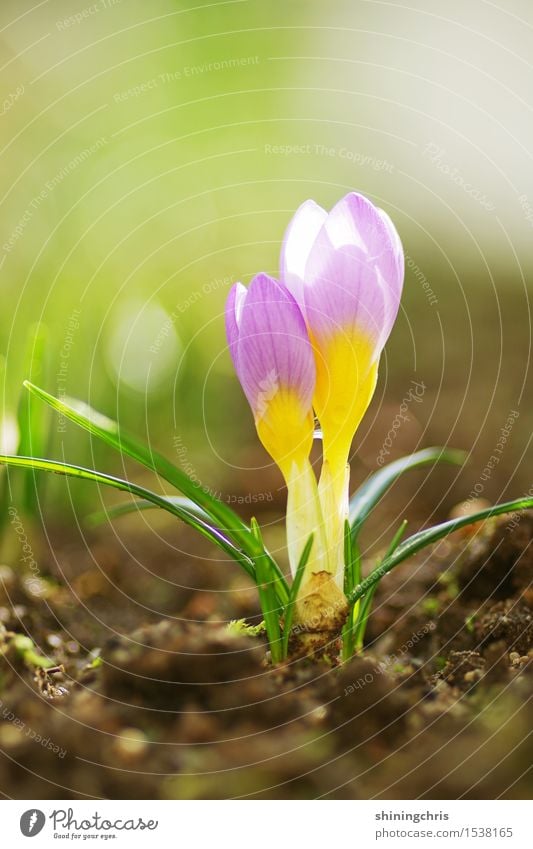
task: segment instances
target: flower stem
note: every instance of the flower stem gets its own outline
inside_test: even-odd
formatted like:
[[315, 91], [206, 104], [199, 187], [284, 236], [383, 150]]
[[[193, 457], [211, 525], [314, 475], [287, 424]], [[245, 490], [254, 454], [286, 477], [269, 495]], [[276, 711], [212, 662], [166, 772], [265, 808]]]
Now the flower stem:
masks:
[[293, 463], [287, 476], [288, 495], [286, 525], [289, 560], [292, 574], [294, 579], [302, 552], [311, 533], [315, 540], [310, 557], [306, 565], [302, 583], [305, 584], [311, 574], [321, 571], [331, 572], [330, 559], [328, 555], [326, 534], [319, 497], [316, 478], [310, 462], [306, 460], [299, 465]]
[[332, 559], [318, 491], [318, 486], [311, 464], [307, 461], [299, 466], [293, 465], [288, 476], [287, 537], [290, 564], [294, 575], [304, 547], [310, 535], [314, 534], [314, 543], [308, 560], [305, 566], [295, 601], [293, 649], [297, 651], [313, 652], [339, 636], [348, 609], [345, 596], [335, 582], [336, 562]]

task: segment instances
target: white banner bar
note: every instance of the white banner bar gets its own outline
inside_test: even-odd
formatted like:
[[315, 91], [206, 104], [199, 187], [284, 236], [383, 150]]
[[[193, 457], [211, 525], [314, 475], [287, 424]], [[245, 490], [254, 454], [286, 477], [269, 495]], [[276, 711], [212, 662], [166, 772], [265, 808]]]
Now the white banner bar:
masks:
[[243, 847], [254, 849], [286, 849], [290, 844], [305, 849], [331, 849], [345, 845], [365, 849], [370, 846], [421, 849], [432, 847], [499, 847], [513, 849], [529, 849], [533, 844], [531, 832], [532, 803], [523, 801], [169, 801], [43, 801], [4, 801], [0, 803], [1, 847], [56, 847], [67, 841], [83, 844], [141, 847], [147, 846], [228, 849]]

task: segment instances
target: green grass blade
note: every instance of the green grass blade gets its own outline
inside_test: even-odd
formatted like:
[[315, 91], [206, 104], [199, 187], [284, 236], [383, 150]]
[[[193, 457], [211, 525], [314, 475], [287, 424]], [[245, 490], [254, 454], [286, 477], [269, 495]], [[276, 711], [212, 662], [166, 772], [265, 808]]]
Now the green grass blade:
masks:
[[364, 638], [373, 600], [378, 584], [376, 582], [366, 593], [361, 603], [357, 619], [354, 628], [353, 648], [355, 652], [359, 652], [363, 648]]
[[70, 464], [30, 457], [23, 457], [7, 455], [0, 455], [0, 463], [14, 467], [45, 471], [99, 483], [119, 490], [128, 492], [135, 497], [147, 500], [177, 517], [222, 549], [241, 565], [250, 577], [255, 581], [255, 571], [253, 563], [218, 530], [179, 505], [171, 502], [166, 498], [136, 484], [113, 476]]
[[261, 546], [264, 547], [264, 545], [261, 530], [258, 522], [255, 517], [251, 517], [251, 531], [254, 537]]
[[[345, 523], [344, 544], [344, 560], [345, 564], [344, 579], [344, 594], [349, 597], [354, 587], [361, 581], [361, 556], [359, 542], [356, 536], [352, 537], [350, 524], [347, 519]], [[357, 620], [360, 605], [356, 604], [350, 607], [346, 621], [342, 629], [342, 656], [343, 660], [347, 660], [353, 655], [355, 648], [355, 623]]]
[[[105, 510], [97, 511], [89, 515], [86, 521], [91, 525], [96, 526], [107, 520], [112, 520], [130, 514], [145, 510], [156, 509], [157, 505], [150, 501], [144, 499], [125, 502], [110, 507]], [[208, 514], [200, 508], [189, 499], [179, 496], [163, 496], [167, 501], [183, 508], [193, 515], [209, 522], [210, 518]]]
[[359, 600], [372, 586], [380, 581], [382, 577], [393, 569], [399, 564], [425, 547], [436, 542], [451, 533], [461, 528], [492, 517], [506, 513], [511, 513], [521, 510], [533, 508], [533, 497], [524, 497], [519, 499], [490, 507], [471, 515], [456, 518], [419, 532], [410, 537], [404, 542], [389, 556], [384, 559], [353, 591], [348, 601], [352, 604]]
[[357, 491], [350, 500], [350, 523], [352, 531], [352, 538], [356, 540], [362, 526], [369, 514], [385, 493], [404, 472], [436, 463], [446, 463], [456, 465], [462, 465], [466, 457], [465, 452], [439, 447], [429, 447], [406, 457], [401, 458], [385, 466], [373, 474], [368, 479]]
[[[283, 659], [283, 644], [281, 635], [280, 618], [282, 610], [275, 589], [276, 576], [273, 574], [271, 565], [268, 559], [261, 556], [256, 559], [256, 576], [261, 608], [263, 615], [266, 633], [268, 638], [273, 662], [276, 663]], [[258, 521], [252, 516], [251, 523], [251, 532], [263, 549], [264, 547], [262, 535]]]
[[90, 432], [118, 451], [131, 457], [143, 465], [156, 472], [202, 508], [214, 518], [223, 519], [226, 529], [236, 531], [243, 529], [249, 536], [249, 530], [236, 513], [226, 505], [205, 491], [189, 478], [187, 474], [175, 466], [162, 455], [150, 447], [146, 446], [134, 436], [118, 426], [117, 422], [77, 399], [67, 398], [60, 400], [28, 381], [23, 382], [29, 391], [39, 397], [59, 413]]
[[[18, 405], [19, 444], [17, 453], [21, 455], [33, 455], [38, 454], [45, 450], [48, 437], [44, 409], [41, 404], [36, 403], [36, 399], [31, 393], [21, 392]], [[48, 332], [43, 325], [36, 325], [30, 333], [27, 344], [25, 370], [35, 379], [44, 379], [46, 368], [46, 357], [49, 346]]]
[[271, 562], [265, 553], [257, 557], [255, 561], [256, 582], [259, 595], [260, 603], [273, 662], [278, 663], [282, 658], [282, 645], [280, 619], [282, 609], [275, 588], [275, 576], [272, 571]]
[[276, 590], [281, 602], [285, 603], [288, 597], [288, 585], [280, 569], [273, 559], [258, 542], [247, 526], [232, 509], [191, 480], [185, 472], [175, 466], [162, 455], [119, 427], [115, 421], [93, 409], [83, 402], [72, 399], [60, 400], [26, 380], [25, 387], [44, 401], [63, 416], [71, 420], [122, 453], [126, 454], [158, 474], [206, 512], [210, 517], [245, 553], [249, 558], [255, 561], [258, 556], [264, 555], [271, 561], [271, 569], [276, 575]]
[[[377, 581], [368, 591], [362, 600], [360, 608], [354, 628], [354, 647], [355, 651], [359, 651], [363, 648], [364, 638], [372, 604], [374, 595], [379, 583]], [[405, 533], [407, 525], [407, 520], [403, 520], [393, 537], [385, 554], [380, 563], [387, 558], [391, 556], [398, 547]]]
[[289, 640], [294, 616], [295, 605], [304, 574], [305, 568], [308, 562], [311, 552], [315, 536], [311, 533], [305, 545], [298, 563], [294, 579], [290, 589], [289, 599], [284, 611], [284, 620], [282, 646], [283, 659], [287, 657]]
[[361, 575], [361, 559], [359, 546], [357, 538], [352, 538], [350, 523], [346, 519], [344, 529], [344, 561], [345, 565], [344, 578], [344, 592], [348, 595], [356, 584], [359, 583]]
[[[49, 418], [46, 409], [29, 393], [21, 391], [17, 409], [17, 421], [19, 433], [19, 442], [17, 448], [17, 455], [41, 455], [46, 453], [49, 436]], [[35, 379], [45, 378], [47, 355], [49, 348], [49, 335], [45, 325], [38, 324], [30, 329], [27, 341], [25, 357], [25, 371]], [[24, 509], [29, 515], [36, 516], [39, 512], [39, 499], [42, 494], [44, 481], [37, 478], [30, 468], [20, 473], [20, 491], [15, 483], [17, 495]]]
[[383, 560], [390, 556], [398, 547], [405, 533], [407, 526], [408, 522], [405, 518], [401, 523], [393, 537], [385, 554], [385, 556], [381, 559]]
[[344, 589], [345, 593], [350, 592], [353, 587], [353, 554], [351, 540], [351, 530], [349, 522], [346, 520], [344, 524]]
[[[8, 515], [7, 512], [9, 501], [9, 483], [7, 479], [7, 470], [4, 472], [0, 471], [0, 535], [6, 523]], [[0, 410], [0, 427], [3, 437], [3, 430], [5, 426], [5, 415], [6, 411], [5, 404], [5, 384], [6, 380], [5, 375], [5, 357], [0, 353], [0, 386], [2, 390], [2, 396], [3, 404]]]

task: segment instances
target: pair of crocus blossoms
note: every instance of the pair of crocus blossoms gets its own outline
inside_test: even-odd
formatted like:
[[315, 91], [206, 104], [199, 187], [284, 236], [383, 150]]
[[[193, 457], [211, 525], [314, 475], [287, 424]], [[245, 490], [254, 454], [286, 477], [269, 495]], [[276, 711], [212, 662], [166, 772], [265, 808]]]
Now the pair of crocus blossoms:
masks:
[[[346, 618], [346, 602], [343, 591], [345, 521], [348, 517], [349, 455], [352, 439], [375, 391], [379, 359], [398, 312], [404, 276], [404, 259], [401, 241], [388, 215], [360, 194], [349, 193], [328, 213], [310, 199], [300, 207], [287, 228], [281, 253], [280, 281], [260, 272], [246, 289], [240, 282], [231, 289], [226, 306], [226, 326], [229, 346], [235, 369], [252, 410], [260, 440], [282, 472], [288, 489], [287, 516], [287, 544], [292, 575], [311, 533], [314, 540], [297, 599], [295, 623], [313, 623], [314, 629], [335, 630]], [[309, 459], [315, 430], [315, 413], [322, 433], [323, 463], [318, 483]]]

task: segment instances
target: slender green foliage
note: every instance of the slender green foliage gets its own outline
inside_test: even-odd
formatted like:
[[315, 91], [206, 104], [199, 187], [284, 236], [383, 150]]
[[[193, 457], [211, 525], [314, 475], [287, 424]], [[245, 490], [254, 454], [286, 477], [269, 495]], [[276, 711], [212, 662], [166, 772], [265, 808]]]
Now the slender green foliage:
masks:
[[359, 547], [357, 541], [352, 538], [350, 523], [346, 520], [344, 526], [344, 563], [345, 567], [344, 576], [344, 590], [347, 596], [359, 581], [360, 561], [360, 556]]
[[169, 512], [200, 532], [205, 537], [219, 546], [243, 567], [249, 576], [255, 579], [255, 572], [253, 562], [226, 537], [216, 528], [177, 504], [164, 497], [134, 483], [109, 475], [62, 462], [45, 460], [31, 457], [25, 457], [6, 455], [0, 455], [0, 463], [13, 467], [52, 472], [70, 477], [88, 480], [128, 492], [136, 497], [151, 501], [155, 505]]
[[[4, 472], [0, 469], [0, 533], [2, 532], [7, 520], [8, 498], [8, 493], [9, 483], [7, 479], [7, 470]], [[0, 386], [2, 389], [3, 402], [5, 398], [5, 357], [0, 354]], [[5, 415], [5, 405], [4, 402], [0, 411], [0, 427], [4, 436], [3, 429], [5, 425], [4, 417]]]
[[[17, 454], [39, 456], [46, 454], [49, 441], [49, 418], [46, 408], [33, 396], [22, 389], [19, 396], [17, 407], [17, 415], [18, 437]], [[27, 515], [36, 517], [39, 513], [39, 501], [44, 491], [44, 481], [42, 477], [36, 476], [32, 468], [17, 471], [10, 476], [5, 476], [0, 502], [2, 513], [6, 511], [9, 503], [15, 498]], [[47, 369], [49, 342], [49, 335], [46, 327], [42, 324], [36, 324], [30, 330], [26, 341], [25, 362], [25, 371], [35, 379], [43, 379]]]
[[533, 498], [527, 497], [518, 499], [490, 507], [467, 516], [458, 517], [417, 533], [410, 537], [398, 546], [396, 550], [387, 557], [356, 586], [349, 597], [349, 603], [354, 604], [365, 595], [372, 586], [378, 583], [389, 572], [402, 562], [419, 551], [461, 528], [505, 513], [512, 513], [522, 510], [533, 508]]
[[[130, 514], [153, 509], [157, 509], [159, 505], [154, 504], [153, 502], [143, 499], [141, 500], [130, 500], [93, 513], [88, 516], [86, 520], [89, 525], [96, 526], [108, 520], [112, 520]], [[209, 514], [204, 511], [200, 508], [191, 500], [182, 496], [163, 496], [166, 500], [187, 510], [194, 515], [205, 520], [210, 521]]]
[[463, 451], [446, 449], [439, 447], [429, 447], [406, 457], [401, 458], [383, 467], [369, 477], [351, 498], [349, 511], [352, 539], [356, 540], [362, 527], [368, 516], [386, 492], [399, 477], [405, 472], [437, 463], [444, 463], [456, 465], [463, 465], [466, 455]]
[[[466, 456], [464, 452], [436, 447], [431, 447], [392, 462], [371, 475], [356, 492], [350, 500], [349, 512], [350, 546], [346, 539], [347, 528], [345, 534], [345, 562], [346, 566], [344, 586], [346, 596], [350, 599], [355, 587], [361, 583], [361, 558], [359, 538], [360, 531], [371, 512], [395, 481], [405, 472], [437, 463], [462, 464]], [[358, 600], [351, 606], [343, 632], [343, 658], [347, 659], [352, 656], [360, 641], [361, 629], [364, 634], [373, 596], [373, 592], [361, 606]], [[361, 617], [365, 611], [364, 625], [361, 624]]]
[[[356, 537], [352, 537], [350, 524], [347, 519], [345, 523], [344, 544], [344, 560], [345, 564], [344, 581], [344, 591], [347, 598], [360, 580], [361, 561], [359, 544]], [[343, 659], [347, 659], [352, 656], [354, 649], [355, 623], [358, 613], [358, 603], [350, 607], [346, 622], [343, 627], [342, 634], [342, 651]]]
[[[89, 517], [93, 523], [154, 507], [163, 509], [193, 528], [235, 560], [256, 584], [273, 663], [279, 662], [287, 657], [296, 603], [313, 544], [313, 533], [304, 547], [291, 587], [287, 582], [279, 566], [266, 549], [260, 527], [254, 517], [249, 528], [231, 508], [192, 481], [186, 474], [161, 455], [118, 427], [117, 423], [78, 401], [57, 399], [31, 383], [25, 382], [33, 397], [43, 400], [54, 409], [115, 449], [135, 459], [179, 490], [180, 496], [163, 495], [124, 479], [68, 463], [27, 456], [21, 451], [18, 455], [0, 455], [0, 463], [27, 471], [44, 471], [90, 481], [126, 492], [134, 499]], [[429, 448], [394, 462], [372, 475], [351, 499], [349, 520], [345, 526], [344, 546], [345, 574], [344, 590], [350, 606], [349, 618], [343, 630], [343, 657], [348, 658], [355, 651], [361, 650], [375, 591], [381, 579], [404, 560], [459, 528], [504, 513], [533, 507], [533, 498], [522, 498], [489, 508], [472, 515], [451, 520], [415, 534], [402, 543], [406, 522], [402, 522], [382, 559], [366, 578], [362, 579], [359, 534], [369, 514], [393, 483], [406, 471], [441, 462], [460, 464], [464, 461], [465, 453], [438, 448]], [[29, 454], [44, 447], [42, 421], [32, 403], [19, 405], [20, 447]]]
[[[256, 582], [272, 659], [275, 664], [283, 659], [283, 648], [281, 632], [281, 615], [282, 611], [275, 590], [275, 581], [268, 556], [259, 554], [255, 560], [255, 570]], [[256, 521], [252, 519], [252, 529], [259, 542], [263, 542], [259, 527]]]
[[[357, 605], [358, 609], [358, 613], [354, 628], [354, 636], [353, 649], [357, 652], [362, 650], [364, 642], [364, 638], [374, 596], [379, 581], [371, 587]], [[407, 525], [407, 520], [404, 520], [400, 525], [393, 538], [381, 562], [391, 556], [400, 543], [404, 535]]]
[[116, 422], [80, 401], [73, 399], [60, 400], [26, 380], [25, 385], [28, 390], [38, 396], [63, 416], [71, 420], [122, 453], [126, 454], [158, 474], [206, 512], [210, 517], [248, 557], [253, 560], [260, 554], [271, 560], [271, 568], [276, 577], [275, 582], [275, 589], [281, 603], [286, 603], [289, 591], [287, 583], [281, 571], [269, 554], [260, 546], [248, 527], [230, 507], [190, 479], [187, 474], [175, 466], [162, 455], [151, 447], [146, 446], [134, 436], [118, 426]]

